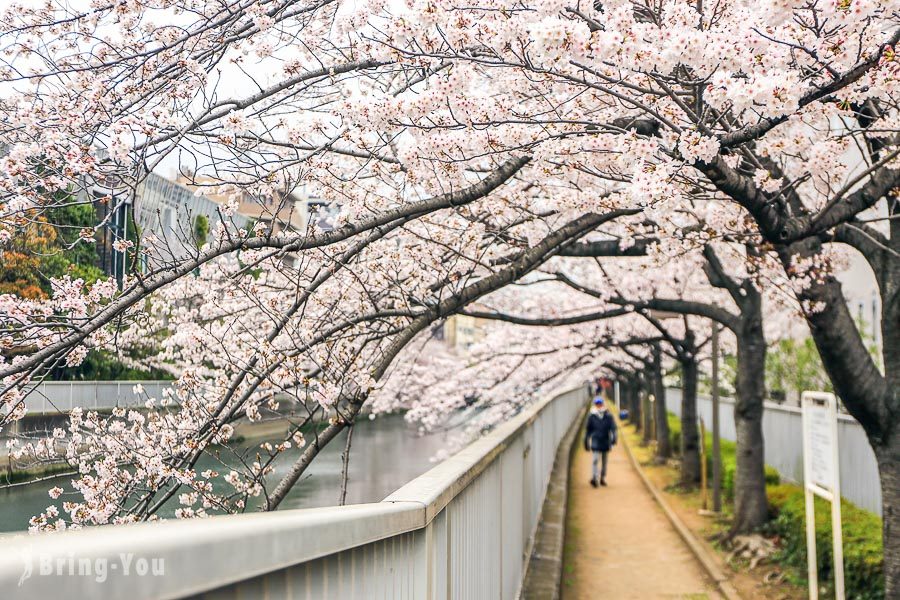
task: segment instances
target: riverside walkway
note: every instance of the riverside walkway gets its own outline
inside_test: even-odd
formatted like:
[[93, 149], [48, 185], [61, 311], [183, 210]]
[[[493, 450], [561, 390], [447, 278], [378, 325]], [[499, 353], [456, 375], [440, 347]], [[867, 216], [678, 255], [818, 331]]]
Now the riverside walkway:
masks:
[[608, 487], [593, 488], [590, 484], [591, 454], [576, 447], [570, 468], [565, 555], [561, 596], [563, 600], [573, 600], [603, 598], [652, 600], [657, 599], [720, 599], [714, 583], [707, 575], [654, 500], [635, 471], [621, 442], [609, 453]]
[[[591, 456], [578, 447], [569, 465], [570, 440], [580, 441], [582, 418], [590, 397], [585, 386], [552, 392], [379, 502], [116, 526], [6, 539], [0, 550], [0, 598], [39, 600], [57, 596], [98, 600], [131, 600], [247, 598], [301, 600], [513, 600], [517, 598], [554, 598], [561, 586], [563, 598], [657, 599], [719, 599], [713, 584], [644, 487], [621, 445], [610, 455], [609, 487], [594, 489], [588, 483]], [[565, 485], [555, 480], [570, 471], [567, 535], [563, 541], [562, 510], [552, 510]], [[527, 582], [537, 581], [547, 572], [551, 593], [533, 594]], [[560, 551], [564, 543], [567, 547], [560, 587]]]

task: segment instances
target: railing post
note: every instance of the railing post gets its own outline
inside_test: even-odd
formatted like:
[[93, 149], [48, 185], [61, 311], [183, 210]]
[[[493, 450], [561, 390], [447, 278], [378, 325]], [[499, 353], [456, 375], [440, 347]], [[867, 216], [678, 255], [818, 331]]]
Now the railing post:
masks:
[[414, 592], [413, 597], [434, 600], [438, 597], [435, 593], [434, 562], [435, 539], [434, 532], [434, 522], [427, 525], [421, 533], [415, 535], [414, 564], [412, 570], [414, 579], [413, 584]]

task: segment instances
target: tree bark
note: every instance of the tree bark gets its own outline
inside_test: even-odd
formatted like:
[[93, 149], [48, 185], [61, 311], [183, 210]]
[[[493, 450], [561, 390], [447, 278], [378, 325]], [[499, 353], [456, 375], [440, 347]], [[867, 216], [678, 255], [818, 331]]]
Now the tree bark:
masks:
[[652, 416], [649, 398], [650, 393], [652, 393], [652, 386], [647, 384], [653, 381], [651, 376], [644, 375], [644, 381], [643, 392], [641, 396], [642, 428], [642, 441], [644, 445], [648, 445], [652, 439]]
[[681, 462], [681, 484], [694, 487], [700, 480], [701, 473], [700, 454], [700, 442], [697, 424], [697, 392], [698, 370], [696, 361], [693, 357], [689, 360], [682, 361], [683, 382], [682, 393], [681, 420], [682, 453]]
[[893, 434], [881, 444], [874, 448], [879, 470], [883, 507], [883, 553], [884, 561], [883, 566], [885, 581], [885, 598], [895, 598], [900, 590], [900, 510], [895, 510], [900, 502], [900, 433], [895, 427]]
[[[883, 544], [885, 587], [885, 598], [895, 598], [900, 596], [900, 437], [900, 262], [896, 253], [900, 248], [900, 221], [893, 219], [890, 226], [890, 245], [893, 253], [883, 252], [883, 269], [880, 275], [882, 349], [884, 365], [884, 389], [883, 406], [887, 408], [888, 418], [883, 424], [885, 434], [877, 437], [870, 435], [869, 440], [875, 450], [881, 483], [883, 514]], [[896, 216], [900, 210], [895, 201], [891, 207], [891, 213]], [[882, 444], [875, 445], [879, 438]]]
[[661, 351], [657, 343], [654, 347], [653, 385], [656, 401], [654, 406], [656, 423], [656, 460], [664, 461], [671, 457], [671, 446], [668, 423], [668, 413], [666, 403], [666, 394], [663, 379], [661, 356]]
[[637, 430], [639, 430], [640, 424], [639, 386], [636, 378], [631, 378], [629, 381], [629, 411], [630, 409], [629, 421], [635, 425]]
[[734, 485], [735, 518], [731, 531], [732, 535], [752, 532], [768, 520], [768, 506], [765, 485], [765, 466], [762, 421], [765, 393], [765, 369], [766, 342], [763, 334], [761, 295], [750, 283], [742, 286], [746, 292], [742, 308], [740, 328], [737, 334], [737, 355], [738, 361], [737, 384], [737, 396], [734, 409], [736, 433], [736, 469]]
[[630, 380], [631, 410], [630, 420], [635, 426], [635, 430], [639, 433], [642, 429], [642, 417], [641, 394], [640, 379], [636, 376]]
[[[806, 319], [826, 371], [842, 403], [863, 428], [877, 458], [883, 505], [883, 564], [886, 598], [900, 597], [900, 511], [895, 509], [900, 498], [900, 340], [900, 261], [897, 257], [900, 246], [900, 220], [895, 218], [890, 221], [890, 237], [882, 237], [876, 232], [862, 234], [864, 225], [856, 225], [855, 229], [844, 226], [835, 230], [837, 239], [851, 244], [866, 258], [876, 277], [882, 306], [881, 319], [883, 374], [871, 356], [847, 305], [840, 282], [834, 276], [827, 276], [803, 289], [798, 297], [816, 308], [806, 312]], [[820, 252], [820, 243], [814, 239], [808, 239], [780, 249], [782, 264], [789, 265], [794, 255], [809, 256]], [[893, 218], [900, 214], [895, 194], [889, 194], [888, 211]], [[856, 240], [846, 234], [856, 233]]]

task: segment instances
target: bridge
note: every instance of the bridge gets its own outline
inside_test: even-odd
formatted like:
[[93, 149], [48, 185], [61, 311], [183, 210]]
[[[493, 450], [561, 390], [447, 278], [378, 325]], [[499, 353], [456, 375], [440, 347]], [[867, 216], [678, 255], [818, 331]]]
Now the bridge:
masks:
[[204, 519], [111, 527], [5, 539], [0, 554], [0, 587], [6, 597], [41, 600], [54, 597], [143, 600], [185, 598], [467, 598], [515, 598], [520, 595], [557, 452], [564, 437], [578, 425], [588, 400], [587, 388], [578, 388], [547, 397], [378, 503], [214, 517]]

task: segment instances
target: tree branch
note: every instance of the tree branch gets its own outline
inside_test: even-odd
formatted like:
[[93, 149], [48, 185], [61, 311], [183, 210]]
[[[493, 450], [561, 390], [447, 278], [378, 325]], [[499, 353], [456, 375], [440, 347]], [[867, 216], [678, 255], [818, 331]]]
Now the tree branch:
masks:
[[559, 252], [559, 256], [578, 257], [601, 257], [624, 256], [645, 256], [649, 246], [657, 241], [656, 239], [638, 240], [630, 247], [622, 249], [618, 240], [607, 240], [588, 242], [579, 242], [568, 245]]
[[615, 309], [607, 311], [601, 311], [568, 317], [554, 318], [533, 318], [521, 317], [497, 312], [475, 311], [460, 311], [461, 314], [477, 318], [502, 321], [520, 325], [549, 327], [570, 325], [612, 318], [624, 315], [630, 314], [631, 311], [624, 309]]
[[[823, 99], [854, 83], [864, 76], [868, 71], [877, 66], [886, 47], [896, 45], [900, 39], [900, 29], [896, 29], [891, 35], [868, 59], [860, 63], [843, 75], [836, 78], [830, 83], [810, 92], [800, 99], [798, 108], [802, 108], [812, 103]], [[778, 117], [764, 118], [754, 125], [750, 125], [736, 131], [719, 136], [720, 146], [727, 148], [734, 147], [760, 138], [776, 126], [786, 121], [790, 115], [784, 115]]]
[[399, 226], [398, 219], [420, 216], [447, 208], [465, 205], [484, 197], [507, 181], [529, 162], [529, 157], [511, 158], [479, 182], [467, 188], [441, 195], [422, 201], [405, 204], [381, 215], [331, 231], [310, 235], [307, 231], [285, 238], [279, 238], [266, 235], [251, 238], [222, 240], [219, 244], [171, 269], [160, 271], [133, 284], [118, 297], [91, 317], [89, 321], [71, 333], [14, 364], [3, 365], [0, 369], [0, 379], [28, 371], [57, 356], [62, 352], [81, 343], [89, 336], [114, 320], [125, 311], [140, 302], [151, 293], [189, 274], [202, 265], [220, 256], [239, 250], [272, 248], [280, 250], [281, 254], [326, 246], [343, 241], [361, 233], [378, 228]]

